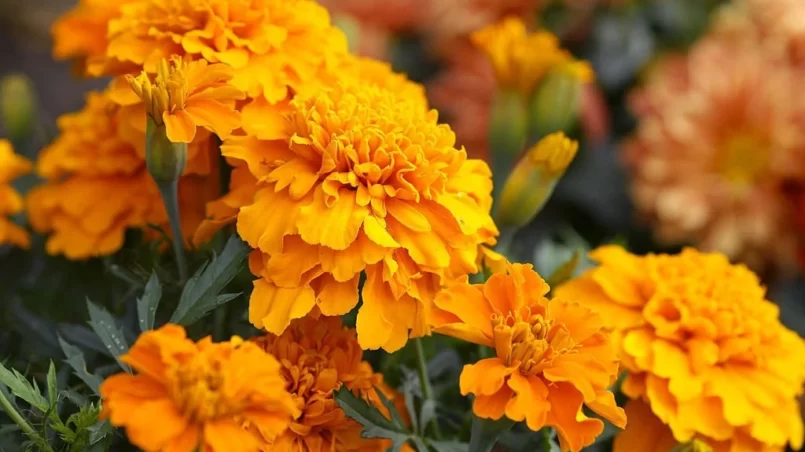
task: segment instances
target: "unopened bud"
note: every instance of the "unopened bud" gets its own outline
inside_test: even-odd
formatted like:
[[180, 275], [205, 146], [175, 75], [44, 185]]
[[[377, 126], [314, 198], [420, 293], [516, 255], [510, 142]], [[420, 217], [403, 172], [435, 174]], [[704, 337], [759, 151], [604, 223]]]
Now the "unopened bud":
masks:
[[529, 130], [531, 137], [535, 141], [551, 133], [562, 131], [568, 133], [574, 126], [580, 113], [582, 86], [585, 82], [576, 72], [562, 67], [557, 67], [550, 72], [541, 83], [531, 101], [529, 112]]
[[0, 79], [0, 115], [3, 127], [8, 135], [15, 139], [23, 138], [29, 135], [33, 129], [37, 107], [36, 93], [32, 83], [29, 78], [21, 74], [10, 74]]
[[502, 191], [499, 204], [497, 224], [501, 226], [522, 227], [532, 220], [541, 210], [551, 195], [556, 185], [576, 155], [578, 148], [578, 143], [566, 137], [563, 133], [559, 132], [547, 136], [528, 151], [518, 163], [507, 179]]
[[527, 136], [527, 115], [525, 101], [520, 93], [516, 91], [498, 91], [495, 96], [490, 121], [489, 135], [490, 163], [493, 169], [495, 186], [500, 185], [506, 178], [524, 147]]
[[152, 118], [148, 116], [147, 120], [146, 141], [146, 161], [148, 171], [157, 183], [174, 181], [179, 179], [185, 168], [187, 157], [187, 143], [174, 143], [169, 140], [166, 133], [165, 124], [157, 125]]

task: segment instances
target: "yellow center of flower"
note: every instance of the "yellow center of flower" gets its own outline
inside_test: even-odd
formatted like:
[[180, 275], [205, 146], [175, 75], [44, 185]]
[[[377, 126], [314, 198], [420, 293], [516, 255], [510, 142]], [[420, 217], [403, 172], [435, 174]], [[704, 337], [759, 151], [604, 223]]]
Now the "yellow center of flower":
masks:
[[722, 173], [726, 179], [737, 185], [745, 185], [753, 183], [756, 180], [767, 170], [769, 164], [767, 148], [763, 145], [762, 141], [750, 135], [744, 134], [738, 134], [731, 137], [725, 142], [724, 147], [723, 159], [721, 163], [722, 167]]
[[175, 384], [173, 388], [173, 397], [182, 413], [195, 423], [202, 423], [219, 418], [230, 416], [241, 411], [241, 407], [236, 405], [231, 398], [222, 394], [224, 383], [221, 363], [217, 360], [209, 360], [200, 355], [191, 362], [177, 364], [175, 371]]
[[556, 357], [572, 350], [576, 345], [565, 326], [546, 319], [543, 315], [530, 312], [530, 308], [524, 307], [521, 311], [507, 314], [494, 313], [491, 317], [493, 329], [493, 341], [498, 357], [503, 359], [508, 367], [517, 367], [524, 375], [536, 375], [551, 364]]
[[162, 125], [162, 115], [165, 111], [170, 113], [184, 108], [191, 88], [188, 82], [188, 73], [193, 63], [179, 58], [172, 58], [170, 65], [164, 58], [159, 64], [157, 74], [154, 81], [143, 71], [137, 78], [127, 74], [126, 78], [132, 88], [145, 104], [147, 113], [158, 125]]

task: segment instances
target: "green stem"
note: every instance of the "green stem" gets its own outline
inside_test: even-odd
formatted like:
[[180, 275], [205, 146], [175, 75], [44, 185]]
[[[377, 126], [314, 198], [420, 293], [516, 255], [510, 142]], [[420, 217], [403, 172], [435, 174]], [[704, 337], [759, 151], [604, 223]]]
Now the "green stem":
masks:
[[173, 237], [173, 245], [179, 272], [180, 283], [187, 282], [188, 274], [188, 269], [184, 247], [184, 241], [181, 229], [178, 199], [178, 179], [170, 181], [157, 181], [168, 216]]
[[43, 443], [45, 442], [27, 421], [23, 418], [6, 397], [3, 391], [0, 391], [0, 406], [7, 414], [20, 428], [23, 432], [29, 436], [38, 438]]
[[[416, 355], [417, 355], [417, 368], [422, 392], [423, 396], [426, 401], [430, 400], [435, 401], [432, 386], [429, 378], [423, 342], [421, 338], [414, 339]], [[431, 421], [433, 432], [436, 439], [441, 439], [442, 435], [440, 427], [435, 416]]]
[[512, 250], [511, 247], [517, 230], [515, 227], [507, 226], [501, 226], [500, 230], [500, 234], [498, 238], [498, 242], [496, 247], [496, 251], [506, 257], [511, 262], [516, 262], [517, 260], [510, 255]]

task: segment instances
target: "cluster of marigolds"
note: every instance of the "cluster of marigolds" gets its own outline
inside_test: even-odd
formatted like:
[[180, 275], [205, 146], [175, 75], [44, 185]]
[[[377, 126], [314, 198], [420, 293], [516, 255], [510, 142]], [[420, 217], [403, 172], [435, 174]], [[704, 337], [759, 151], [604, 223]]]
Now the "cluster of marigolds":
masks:
[[[492, 250], [499, 232], [492, 218], [492, 177], [485, 161], [471, 159], [426, 100], [424, 88], [381, 62], [349, 54], [345, 35], [331, 24], [327, 10], [312, 0], [83, 0], [54, 26], [56, 57], [71, 59], [84, 77], [113, 77], [107, 90], [88, 94], [84, 110], [58, 118], [59, 137], [42, 152], [34, 168], [46, 182], [29, 192], [26, 203], [31, 228], [47, 236], [47, 252], [78, 260], [119, 251], [127, 230], [168, 224], [168, 214], [145, 162], [147, 135], [154, 126], [172, 143], [187, 143], [187, 162], [178, 187], [184, 245], [191, 248], [210, 239], [218, 229], [232, 227], [253, 249], [248, 265], [255, 277], [248, 318], [265, 336], [215, 343], [207, 338], [194, 343], [180, 326], [170, 324], [142, 334], [122, 360], [136, 371], [110, 376], [101, 387], [104, 416], [124, 429], [131, 443], [147, 451], [386, 450], [388, 440], [362, 438], [360, 424], [346, 417], [332, 396], [342, 385], [384, 411], [375, 386], [397, 404], [402, 399], [363, 358], [362, 349], [400, 350], [410, 338], [440, 333], [491, 348], [490, 357], [464, 367], [459, 382], [461, 394], [473, 396], [473, 412], [481, 418], [522, 420], [531, 430], [554, 427], [563, 451], [580, 451], [604, 431], [604, 419], [625, 430], [615, 438], [618, 452], [668, 451], [680, 444], [720, 451], [778, 451], [803, 445], [803, 427], [798, 400], [805, 380], [805, 342], [783, 326], [756, 275], [722, 256], [688, 249], [678, 255], [635, 256], [618, 247], [603, 247], [591, 254], [600, 266], [552, 290], [530, 266], [508, 262]], [[491, 62], [500, 87], [527, 95], [550, 69], [560, 66], [583, 81], [593, 77], [588, 66], [571, 58], [548, 32], [528, 33], [520, 20], [508, 19], [477, 32], [472, 39]], [[576, 144], [561, 135], [548, 135], [524, 160], [551, 182], [576, 153]], [[21, 212], [24, 202], [8, 183], [32, 166], [0, 143], [0, 214]], [[762, 64], [710, 55], [703, 45], [701, 59], [710, 65], [745, 64], [747, 85], [758, 88], [751, 76]], [[0, 240], [26, 247], [28, 232], [0, 218]], [[640, 104], [655, 115], [662, 99], [680, 102], [678, 93], [664, 88]], [[658, 129], [633, 144], [633, 154], [658, 153]], [[684, 204], [687, 222], [700, 206], [681, 199], [656, 204], [664, 209]], [[734, 159], [754, 139], [775, 137], [730, 137]], [[232, 169], [228, 193], [218, 193], [223, 160]], [[340, 318], [360, 302], [355, 330], [342, 326]], [[630, 399], [622, 410], [611, 389], [622, 374], [621, 390]], [[483, 285], [466, 282], [484, 267], [494, 271]], [[700, 150], [678, 136], [665, 142]], [[746, 181], [752, 175], [731, 173], [736, 180]], [[519, 203], [516, 190], [502, 196]]]

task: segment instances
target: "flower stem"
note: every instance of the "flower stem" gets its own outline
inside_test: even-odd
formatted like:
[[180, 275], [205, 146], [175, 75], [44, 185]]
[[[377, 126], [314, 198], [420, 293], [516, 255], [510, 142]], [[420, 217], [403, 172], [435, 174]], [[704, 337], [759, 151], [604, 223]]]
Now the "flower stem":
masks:
[[173, 241], [174, 250], [178, 267], [180, 282], [183, 283], [187, 281], [188, 271], [180, 222], [178, 198], [178, 178], [171, 181], [157, 181], [158, 186], [167, 212], [170, 224]]
[[39, 438], [39, 435], [27, 421], [23, 418], [6, 397], [4, 392], [0, 390], [0, 406], [6, 413], [20, 428], [23, 432], [29, 436]]
[[[432, 387], [430, 381], [427, 368], [427, 363], [422, 338], [414, 339], [416, 355], [417, 355], [417, 367], [421, 388], [425, 401], [435, 401]], [[433, 433], [436, 439], [442, 439], [442, 433], [435, 415], [431, 421]]]

